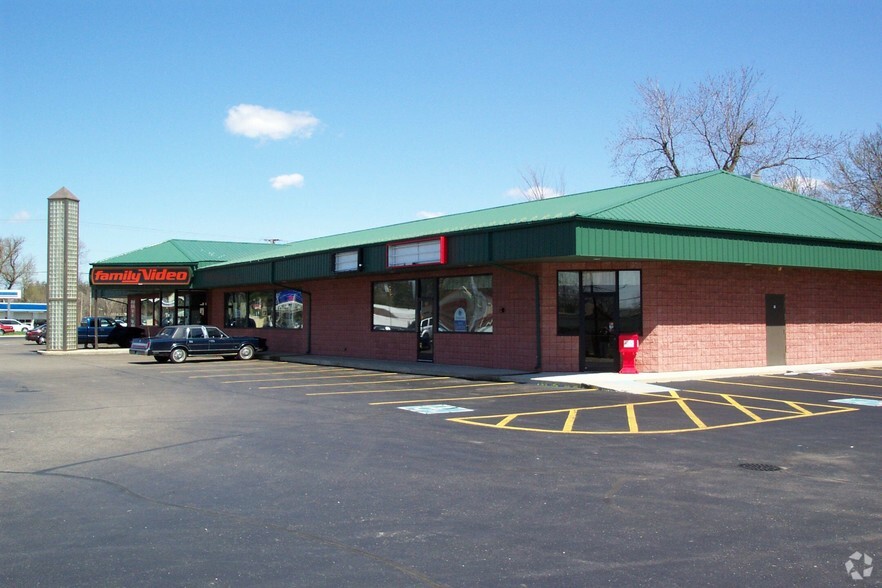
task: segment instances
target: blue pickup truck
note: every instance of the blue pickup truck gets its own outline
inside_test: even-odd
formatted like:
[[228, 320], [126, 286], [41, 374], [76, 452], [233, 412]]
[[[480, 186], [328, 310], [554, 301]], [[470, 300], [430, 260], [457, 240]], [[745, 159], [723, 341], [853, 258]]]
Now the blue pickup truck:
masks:
[[78, 328], [78, 343], [88, 347], [94, 347], [97, 339], [97, 344], [116, 344], [124, 348], [130, 347], [132, 339], [145, 336], [145, 330], [140, 328], [123, 326], [110, 317], [84, 317]]

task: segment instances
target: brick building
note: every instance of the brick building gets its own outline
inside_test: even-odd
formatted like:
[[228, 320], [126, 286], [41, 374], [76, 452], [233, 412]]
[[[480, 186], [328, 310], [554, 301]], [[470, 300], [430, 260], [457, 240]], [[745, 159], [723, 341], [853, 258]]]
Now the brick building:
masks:
[[[283, 245], [174, 240], [98, 262], [92, 271], [95, 295], [128, 298], [128, 321], [151, 329], [163, 324], [205, 322], [242, 334], [257, 333], [268, 340], [272, 352], [418, 361], [541, 371], [611, 371], [619, 368], [618, 335], [635, 332], [641, 338], [637, 366], [641, 372], [867, 360], [882, 358], [882, 220], [801, 196], [728, 173], [717, 171], [388, 226]], [[142, 278], [113, 281], [123, 275]]]

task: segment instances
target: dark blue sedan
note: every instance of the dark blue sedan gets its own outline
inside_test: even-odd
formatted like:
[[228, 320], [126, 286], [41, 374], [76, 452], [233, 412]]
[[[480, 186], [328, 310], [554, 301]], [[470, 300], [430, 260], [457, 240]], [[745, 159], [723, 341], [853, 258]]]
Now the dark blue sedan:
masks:
[[217, 327], [201, 325], [179, 325], [165, 327], [152, 337], [132, 339], [130, 354], [153, 356], [156, 361], [162, 363], [170, 361], [174, 363], [182, 363], [191, 355], [219, 355], [227, 359], [237, 358], [244, 360], [252, 359], [256, 353], [267, 349], [266, 340], [258, 337], [230, 337]]

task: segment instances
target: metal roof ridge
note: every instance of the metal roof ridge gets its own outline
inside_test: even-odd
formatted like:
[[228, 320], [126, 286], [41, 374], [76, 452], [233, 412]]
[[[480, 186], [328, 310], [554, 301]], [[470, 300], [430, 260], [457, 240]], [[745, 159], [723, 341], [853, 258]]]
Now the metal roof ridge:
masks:
[[[880, 218], [860, 211], [850, 209], [816, 198], [803, 194], [797, 192], [793, 192], [776, 185], [759, 182], [765, 187], [770, 188], [791, 197], [795, 196], [816, 206], [820, 206], [835, 214], [854, 228], [863, 232], [869, 232], [873, 237], [882, 238], [882, 231], [877, 232], [868, 227], [856, 222], [850, 215], [857, 215], [879, 224], [882, 229], [882, 223], [879, 223]], [[735, 174], [729, 174], [734, 177], [748, 182], [757, 183], [755, 180]]]
[[[710, 177], [716, 176], [721, 174], [726, 175], [734, 175], [722, 170], [712, 170], [705, 172], [700, 172], [683, 176], [678, 176], [674, 178], [665, 178], [665, 180], [673, 180], [678, 179], [684, 181], [678, 182], [670, 182], [675, 185], [666, 185], [647, 193], [635, 196], [627, 200], [593, 212], [586, 217], [589, 218], [597, 216], [615, 209], [658, 194], [667, 191], [679, 188], [685, 185], [705, 180]], [[640, 182], [633, 184], [617, 187], [622, 188], [644, 184], [649, 184], [663, 180], [653, 180], [655, 181]]]

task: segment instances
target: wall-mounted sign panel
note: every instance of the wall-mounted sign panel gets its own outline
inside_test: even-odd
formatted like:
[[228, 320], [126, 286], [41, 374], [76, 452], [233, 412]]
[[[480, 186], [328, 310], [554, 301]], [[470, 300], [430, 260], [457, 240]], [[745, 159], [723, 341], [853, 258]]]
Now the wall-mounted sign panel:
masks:
[[387, 267], [401, 267], [417, 265], [447, 264], [446, 238], [441, 236], [436, 238], [392, 244], [387, 245]]
[[189, 285], [192, 277], [190, 268], [183, 266], [175, 267], [93, 267], [90, 273], [90, 284], [94, 286], [145, 285], [158, 285], [185, 286]]

